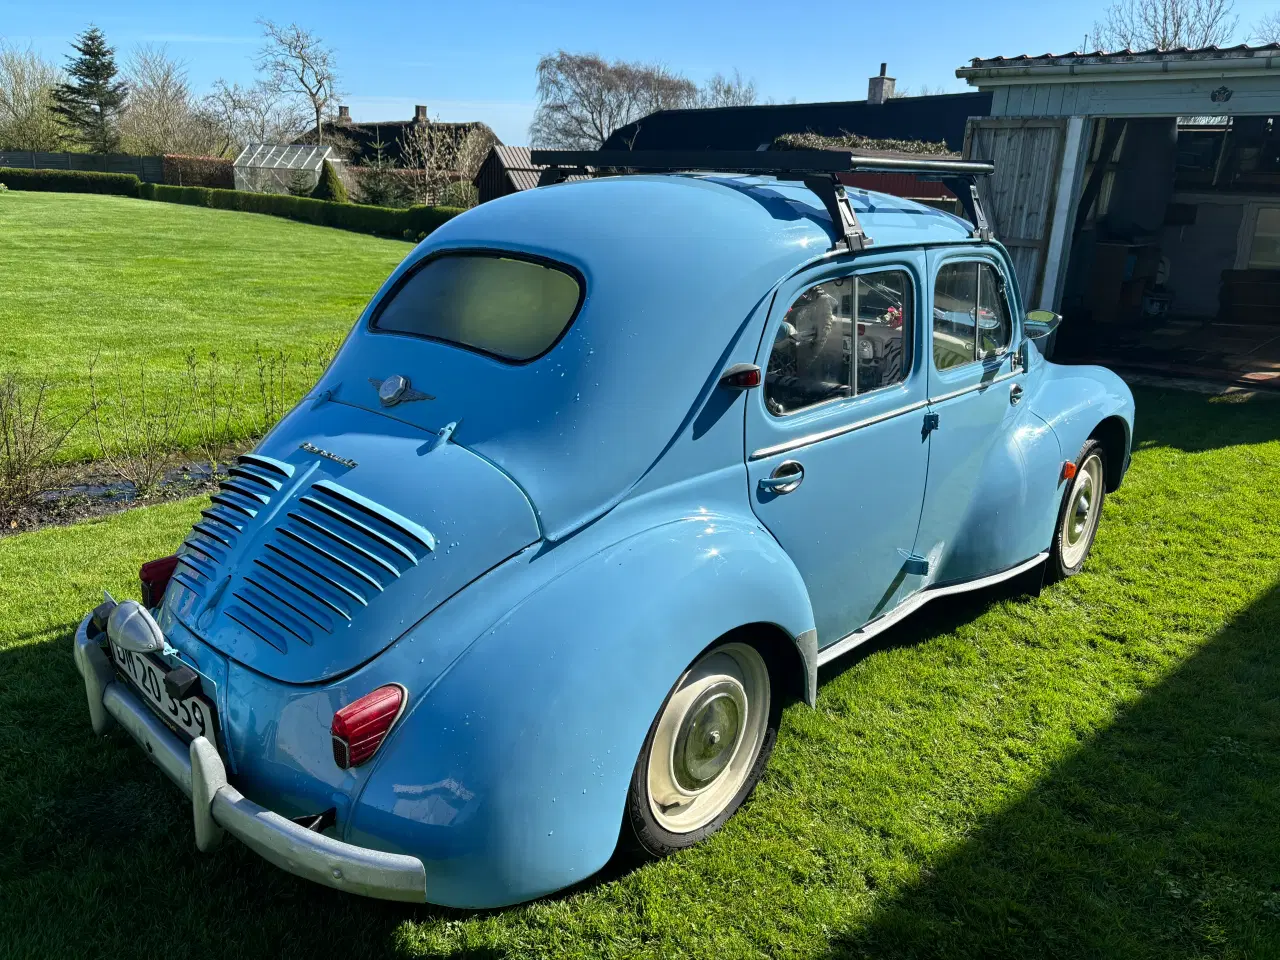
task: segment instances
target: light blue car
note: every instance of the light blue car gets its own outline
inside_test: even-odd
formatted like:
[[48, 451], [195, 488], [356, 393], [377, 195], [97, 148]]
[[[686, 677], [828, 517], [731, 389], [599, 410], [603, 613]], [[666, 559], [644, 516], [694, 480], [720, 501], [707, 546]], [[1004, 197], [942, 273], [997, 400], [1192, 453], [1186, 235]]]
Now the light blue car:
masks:
[[[1119, 486], [1128, 464], [1134, 407], [1129, 389], [1108, 370], [1048, 363], [1036, 343], [1058, 318], [1025, 310], [1007, 251], [990, 237], [975, 194], [961, 192], [973, 222], [903, 199], [841, 187], [839, 173], [878, 168], [847, 152], [627, 158], [627, 166], [658, 171], [549, 185], [488, 203], [451, 220], [417, 247], [382, 286], [316, 387], [254, 450], [240, 458], [175, 556], [143, 567], [143, 602], [107, 599], [80, 624], [74, 647], [96, 733], [119, 724], [191, 799], [196, 846], [208, 851], [229, 833], [281, 868], [332, 887], [369, 896], [477, 908], [522, 902], [584, 880], [622, 848], [644, 859], [690, 846], [716, 830], [740, 807], [764, 773], [785, 704], [815, 701], [818, 667], [874, 636], [937, 596], [975, 590], [1040, 567], [1051, 581], [1082, 569], [1108, 492]], [[965, 185], [981, 164], [903, 163], [896, 165]], [[609, 157], [544, 155], [562, 175]]]

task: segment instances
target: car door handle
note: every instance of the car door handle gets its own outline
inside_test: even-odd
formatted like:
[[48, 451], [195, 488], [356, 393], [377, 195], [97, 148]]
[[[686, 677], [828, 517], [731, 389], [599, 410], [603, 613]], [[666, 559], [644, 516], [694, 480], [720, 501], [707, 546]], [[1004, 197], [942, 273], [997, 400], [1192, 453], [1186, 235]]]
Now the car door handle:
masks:
[[1021, 385], [1017, 383], [1011, 384], [1009, 398], [1011, 405], [1016, 405], [1020, 402], [1023, 393], [1023, 389]]
[[792, 492], [799, 487], [804, 477], [804, 468], [800, 462], [793, 460], [788, 460], [779, 465], [768, 478], [760, 478], [759, 485], [761, 491], [780, 495]]

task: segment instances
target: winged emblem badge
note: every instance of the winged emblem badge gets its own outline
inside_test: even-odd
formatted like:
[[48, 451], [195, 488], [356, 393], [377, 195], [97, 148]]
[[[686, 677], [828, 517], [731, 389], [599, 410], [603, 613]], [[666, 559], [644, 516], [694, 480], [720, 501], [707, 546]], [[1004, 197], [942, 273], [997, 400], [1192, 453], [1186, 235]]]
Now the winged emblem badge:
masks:
[[407, 402], [425, 400], [434, 400], [435, 397], [412, 388], [409, 378], [398, 374], [394, 374], [384, 379], [369, 378], [369, 382], [377, 392], [381, 404], [386, 407], [390, 407], [402, 402]]

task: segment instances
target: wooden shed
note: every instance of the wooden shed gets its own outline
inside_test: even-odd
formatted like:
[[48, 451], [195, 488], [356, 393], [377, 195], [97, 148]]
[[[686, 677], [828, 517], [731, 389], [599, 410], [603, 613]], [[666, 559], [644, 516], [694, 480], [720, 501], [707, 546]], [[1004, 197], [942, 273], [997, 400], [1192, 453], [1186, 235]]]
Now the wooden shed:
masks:
[[964, 155], [996, 163], [985, 200], [999, 238], [1009, 247], [1027, 303], [1064, 313], [1061, 343], [1100, 359], [1160, 357], [1162, 365], [1186, 373], [1215, 371], [1254, 382], [1280, 379], [1280, 346], [1270, 355], [1263, 347], [1273, 339], [1280, 345], [1280, 130], [1280, 45], [1057, 54], [976, 59], [956, 74], [992, 97], [990, 115], [968, 120]]

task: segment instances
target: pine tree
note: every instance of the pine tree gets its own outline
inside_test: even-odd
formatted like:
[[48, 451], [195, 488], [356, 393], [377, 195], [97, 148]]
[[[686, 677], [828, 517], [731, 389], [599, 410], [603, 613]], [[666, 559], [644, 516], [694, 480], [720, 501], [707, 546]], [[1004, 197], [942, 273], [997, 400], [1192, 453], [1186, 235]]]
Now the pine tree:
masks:
[[348, 199], [345, 186], [329, 161], [325, 160], [323, 164], [322, 171], [316, 186], [311, 196], [315, 199], [346, 203]]
[[59, 84], [54, 88], [52, 109], [74, 130], [79, 140], [95, 153], [111, 153], [119, 147], [119, 122], [128, 92], [127, 84], [118, 80], [113, 48], [109, 47], [102, 32], [92, 24], [71, 45], [79, 56], [67, 56], [69, 82]]

